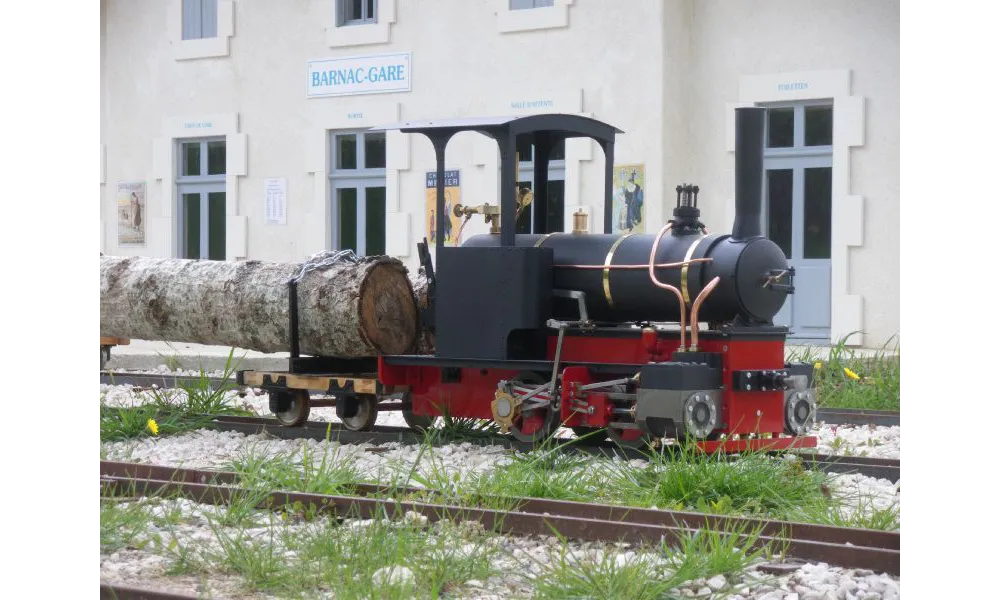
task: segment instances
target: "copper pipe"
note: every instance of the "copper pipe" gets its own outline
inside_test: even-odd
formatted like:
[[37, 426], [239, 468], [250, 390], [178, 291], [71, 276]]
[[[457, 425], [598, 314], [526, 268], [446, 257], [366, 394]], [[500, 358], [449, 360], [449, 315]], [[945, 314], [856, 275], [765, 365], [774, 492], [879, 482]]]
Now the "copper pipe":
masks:
[[691, 351], [696, 352], [698, 345], [698, 326], [699, 328], [698, 315], [699, 309], [702, 303], [720, 282], [720, 276], [715, 276], [698, 295], [693, 303], [691, 317], [692, 315], [691, 325], [692, 331], [691, 336], [692, 340], [691, 347]]
[[[588, 269], [601, 270], [605, 269], [618, 270], [644, 270], [649, 268], [648, 264], [630, 265], [588, 265], [566, 264], [553, 265], [553, 268], [582, 269]], [[712, 262], [713, 258], [701, 258], [671, 263], [659, 263], [654, 265], [654, 268], [679, 268], [689, 264], [704, 262]]]
[[650, 255], [648, 266], [648, 270], [651, 281], [656, 286], [674, 293], [678, 299], [680, 310], [680, 344], [679, 351], [685, 351], [686, 336], [685, 332], [686, 324], [686, 305], [680, 292], [676, 287], [660, 282], [655, 275], [655, 265], [654, 263], [657, 249], [661, 239], [672, 227], [674, 223], [670, 222], [661, 229], [654, 242]]

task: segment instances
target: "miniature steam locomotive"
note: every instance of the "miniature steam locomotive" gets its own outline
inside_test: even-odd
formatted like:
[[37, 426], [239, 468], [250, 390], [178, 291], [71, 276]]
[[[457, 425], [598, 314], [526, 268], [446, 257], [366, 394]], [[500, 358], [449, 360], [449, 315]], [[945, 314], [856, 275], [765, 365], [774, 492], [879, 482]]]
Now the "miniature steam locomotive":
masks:
[[[580, 434], [600, 431], [622, 444], [635, 445], [662, 438], [695, 439], [705, 450], [815, 446], [816, 439], [808, 436], [815, 414], [812, 365], [785, 363], [786, 329], [771, 322], [793, 290], [794, 273], [780, 247], [760, 234], [764, 109], [740, 107], [737, 111], [736, 219], [732, 234], [709, 233], [700, 221], [697, 186], [678, 186], [673, 218], [655, 234], [612, 234], [612, 171], [616, 128], [588, 117], [560, 114], [400, 123], [377, 129], [423, 134], [431, 140], [437, 157], [437, 231], [444, 231], [444, 148], [455, 133], [474, 130], [497, 141], [501, 162], [500, 206], [454, 207], [456, 215], [482, 214], [492, 226], [490, 233], [469, 238], [459, 247], [445, 247], [439, 235], [433, 262], [425, 242], [417, 245], [428, 282], [427, 305], [420, 317], [435, 338], [434, 354], [385, 355], [366, 361], [292, 355], [288, 373], [241, 372], [241, 383], [259, 385], [271, 392], [271, 409], [283, 424], [298, 425], [309, 416], [309, 389], [334, 395], [338, 414], [350, 429], [370, 429], [379, 410], [398, 408], [411, 427], [426, 427], [436, 415], [490, 419], [522, 441], [539, 441], [563, 425]], [[548, 154], [555, 145], [575, 136], [591, 138], [601, 146], [605, 155], [604, 234], [588, 234], [584, 214], [577, 213], [572, 233], [546, 233]], [[535, 186], [527, 200], [516, 188], [516, 139], [527, 135], [534, 145]], [[530, 206], [535, 233], [515, 233], [515, 215]]]

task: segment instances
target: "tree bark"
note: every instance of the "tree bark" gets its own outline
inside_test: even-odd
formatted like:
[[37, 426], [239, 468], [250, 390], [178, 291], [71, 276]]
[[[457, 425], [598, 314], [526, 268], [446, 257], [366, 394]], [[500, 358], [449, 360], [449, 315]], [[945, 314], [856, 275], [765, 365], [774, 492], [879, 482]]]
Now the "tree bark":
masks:
[[[418, 312], [427, 308], [429, 303], [427, 294], [428, 290], [428, 282], [424, 268], [420, 267], [417, 273], [410, 273], [410, 282], [414, 292]], [[430, 331], [425, 322], [421, 319], [417, 337], [415, 352], [418, 354], [433, 355], [435, 351], [435, 338], [434, 333]]]
[[[234, 347], [268, 353], [290, 351], [288, 281], [299, 273], [303, 265], [252, 261], [223, 261], [101, 256], [101, 335], [145, 340], [196, 343]], [[387, 256], [366, 257], [357, 262], [341, 262], [306, 273], [298, 283], [298, 317], [300, 353], [304, 355], [356, 358], [413, 352], [416, 340], [418, 321], [415, 297], [404, 266], [399, 260]]]

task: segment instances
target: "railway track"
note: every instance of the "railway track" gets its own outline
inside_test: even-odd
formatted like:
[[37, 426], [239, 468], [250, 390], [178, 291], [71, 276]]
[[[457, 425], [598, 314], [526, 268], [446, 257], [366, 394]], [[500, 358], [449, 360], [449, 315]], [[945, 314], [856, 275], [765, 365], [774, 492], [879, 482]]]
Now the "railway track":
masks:
[[101, 600], [198, 600], [199, 596], [191, 595], [137, 587], [118, 583], [102, 582], [100, 586], [100, 596]]
[[[900, 420], [899, 412], [864, 409], [830, 408], [820, 407], [817, 411], [817, 421], [835, 425], [857, 425], [900, 426]], [[199, 385], [202, 381], [201, 377], [132, 373], [118, 373], [101, 371], [101, 384], [130, 385], [141, 387], [149, 387], [155, 384], [161, 388], [172, 388], [187, 385]], [[213, 387], [217, 388], [228, 382], [220, 378], [206, 378], [207, 382]], [[230, 379], [227, 384], [235, 386], [235, 381]]]
[[[417, 512], [430, 520], [477, 521], [488, 529], [515, 535], [552, 535], [554, 531], [565, 537], [582, 541], [642, 544], [677, 543], [685, 536], [700, 530], [712, 530], [742, 536], [749, 532], [759, 532], [756, 544], [783, 550], [784, 556], [809, 561], [820, 561], [849, 568], [860, 568], [900, 575], [899, 533], [706, 514], [532, 498], [505, 498], [503, 504], [513, 509], [506, 510], [454, 504], [454, 500], [434, 492], [412, 488], [395, 488], [359, 483], [351, 488], [352, 495], [330, 495], [283, 491], [268, 491], [258, 506], [276, 508], [297, 504], [341, 517], [366, 518], [382, 515], [400, 519], [407, 512]], [[131, 496], [182, 495], [198, 502], [223, 504], [247, 491], [237, 486], [240, 477], [236, 473], [106, 461], [101, 461], [102, 493]], [[410, 498], [422, 492], [421, 500], [397, 500], [400, 495]]]
[[[371, 444], [377, 446], [393, 443], [408, 445], [423, 444], [427, 439], [424, 434], [406, 428], [387, 426], [376, 426], [372, 431], [352, 431], [335, 422], [309, 421], [298, 427], [281, 426], [274, 418], [220, 415], [211, 417], [206, 427], [220, 431], [238, 432], [248, 435], [263, 434], [281, 439], [310, 439], [318, 441], [328, 440], [345, 444]], [[894, 483], [899, 481], [900, 464], [898, 460], [821, 454], [804, 450], [795, 452], [803, 462], [805, 468], [816, 469], [831, 473], [849, 474], [856, 473], [878, 479], [885, 479]], [[596, 456], [632, 459], [644, 459], [649, 457], [649, 450], [621, 446], [606, 440], [575, 439], [558, 440], [553, 449], [562, 452], [582, 452]], [[502, 435], [484, 435], [480, 436], [465, 436], [453, 439], [444, 436], [438, 443], [468, 443], [476, 445], [499, 445], [518, 452], [527, 452], [538, 448], [530, 444]], [[669, 447], [664, 447], [661, 451], [669, 451]]]

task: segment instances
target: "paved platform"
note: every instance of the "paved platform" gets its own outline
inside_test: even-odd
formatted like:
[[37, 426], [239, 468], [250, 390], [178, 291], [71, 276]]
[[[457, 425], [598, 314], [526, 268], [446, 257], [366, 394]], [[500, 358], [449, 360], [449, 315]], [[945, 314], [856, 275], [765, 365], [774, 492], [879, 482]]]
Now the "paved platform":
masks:
[[[164, 364], [172, 370], [179, 368], [183, 369], [212, 371], [224, 369], [232, 348], [223, 346], [214, 346], [186, 343], [162, 342], [131, 340], [130, 344], [112, 348], [110, 361], [106, 364], [105, 369], [120, 369], [153, 370]], [[289, 353], [266, 354], [237, 348], [233, 353], [233, 362], [237, 364], [239, 369], [266, 370], [287, 370]], [[827, 357], [832, 347], [828, 346], [799, 346], [791, 345], [786, 347], [786, 356], [800, 356], [804, 354], [821, 360]], [[846, 351], [857, 356], [872, 356], [880, 352], [880, 349], [851, 348]]]
[[104, 369], [127, 369], [152, 370], [164, 365], [171, 369], [200, 370], [212, 371], [224, 369], [232, 351], [232, 365], [239, 369], [268, 370], [287, 370], [289, 353], [280, 353], [268, 354], [223, 346], [213, 346], [189, 343], [131, 340], [128, 345], [116, 346], [111, 349], [111, 357]]

